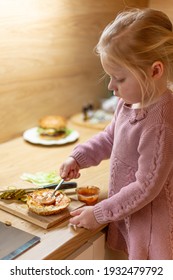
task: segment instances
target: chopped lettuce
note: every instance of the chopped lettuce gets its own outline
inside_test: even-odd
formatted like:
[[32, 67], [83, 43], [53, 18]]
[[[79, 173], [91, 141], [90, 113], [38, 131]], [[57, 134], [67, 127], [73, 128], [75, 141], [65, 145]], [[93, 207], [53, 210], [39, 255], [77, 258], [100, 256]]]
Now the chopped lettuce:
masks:
[[23, 180], [33, 183], [35, 185], [40, 186], [44, 186], [49, 184], [58, 183], [61, 179], [61, 177], [57, 175], [56, 171], [53, 171], [49, 172], [38, 172], [34, 174], [28, 173], [23, 173], [21, 177], [19, 177]]
[[72, 133], [74, 131], [71, 129], [67, 128], [63, 128], [59, 130], [53, 129], [51, 128], [47, 129], [39, 127], [38, 126], [37, 131], [39, 134], [46, 134], [53, 135], [57, 132], [65, 132], [65, 137], [66, 137]]

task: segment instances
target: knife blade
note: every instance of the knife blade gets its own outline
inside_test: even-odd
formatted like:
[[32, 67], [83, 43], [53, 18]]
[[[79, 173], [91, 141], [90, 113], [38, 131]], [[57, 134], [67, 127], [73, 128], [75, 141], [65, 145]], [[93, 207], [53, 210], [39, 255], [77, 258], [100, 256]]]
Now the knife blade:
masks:
[[[59, 189], [59, 190], [66, 189], [76, 188], [77, 187], [77, 183], [75, 182], [66, 182], [64, 181], [61, 185]], [[52, 183], [54, 184], [50, 184], [45, 186], [39, 187], [42, 188], [50, 188], [55, 189], [55, 188], [57, 185], [57, 183]]]
[[[29, 192], [30, 191], [41, 189], [45, 189], [47, 188], [51, 189], [55, 189], [55, 188], [57, 185], [57, 183], [53, 183], [51, 184], [35, 187], [28, 188], [24, 188], [8, 189], [0, 189], [0, 193], [7, 192], [14, 192], [16, 190], [21, 189], [19, 190], [24, 190]], [[77, 183], [75, 182], [63, 182], [60, 187], [59, 190], [68, 189], [76, 188], [77, 187]]]

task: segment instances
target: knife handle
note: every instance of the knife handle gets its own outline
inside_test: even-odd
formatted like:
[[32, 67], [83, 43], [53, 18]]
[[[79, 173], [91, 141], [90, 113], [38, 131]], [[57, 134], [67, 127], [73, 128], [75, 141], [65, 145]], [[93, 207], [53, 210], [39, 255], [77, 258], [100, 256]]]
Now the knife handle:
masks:
[[[63, 182], [59, 189], [59, 190], [66, 189], [76, 188], [77, 187], [77, 183], [75, 182]], [[52, 183], [54, 184], [50, 184], [48, 185], [43, 187], [43, 188], [47, 188], [54, 189], [57, 185], [57, 183]]]

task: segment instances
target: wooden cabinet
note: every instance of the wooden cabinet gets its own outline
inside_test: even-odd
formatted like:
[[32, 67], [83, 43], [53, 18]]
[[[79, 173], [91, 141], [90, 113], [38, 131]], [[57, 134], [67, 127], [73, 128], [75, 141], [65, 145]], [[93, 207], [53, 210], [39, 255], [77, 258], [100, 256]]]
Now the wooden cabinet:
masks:
[[105, 255], [105, 234], [104, 232], [100, 232], [98, 233], [86, 243], [77, 250], [67, 258], [65, 259], [70, 260], [103, 260]]
[[68, 260], [125, 260], [128, 258], [127, 257], [124, 253], [124, 252], [116, 250], [116, 251], [110, 250], [112, 249], [107, 248], [106, 243], [106, 235], [104, 231], [104, 230], [98, 233], [86, 243], [73, 253], [66, 258]]

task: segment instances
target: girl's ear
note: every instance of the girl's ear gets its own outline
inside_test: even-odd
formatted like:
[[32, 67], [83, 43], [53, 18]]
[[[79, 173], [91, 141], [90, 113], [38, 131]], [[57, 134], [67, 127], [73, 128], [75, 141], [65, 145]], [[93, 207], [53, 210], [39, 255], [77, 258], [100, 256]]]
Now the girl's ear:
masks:
[[164, 71], [164, 67], [162, 62], [160, 61], [156, 61], [152, 64], [151, 69], [151, 77], [155, 79], [158, 79], [162, 77]]

